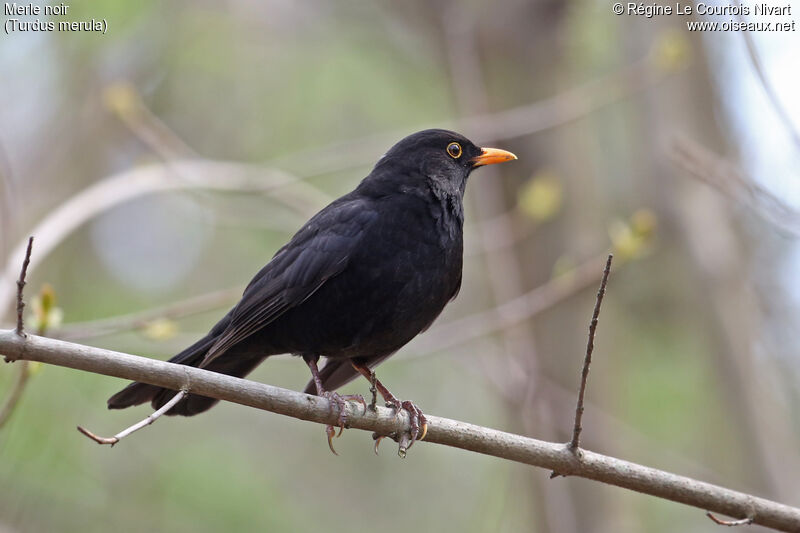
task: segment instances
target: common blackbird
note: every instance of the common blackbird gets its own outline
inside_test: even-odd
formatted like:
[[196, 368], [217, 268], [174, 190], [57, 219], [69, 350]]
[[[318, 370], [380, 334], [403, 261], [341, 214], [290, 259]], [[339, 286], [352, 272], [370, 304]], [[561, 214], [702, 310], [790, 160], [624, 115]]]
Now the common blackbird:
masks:
[[[411, 422], [411, 443], [424, 436], [427, 427], [424, 415], [413, 403], [396, 399], [375, 376], [372, 369], [431, 325], [448, 302], [458, 294], [462, 279], [463, 233], [463, 197], [468, 177], [476, 167], [517, 159], [515, 155], [504, 150], [478, 147], [463, 136], [451, 131], [432, 129], [414, 133], [393, 146], [354, 190], [334, 201], [310, 219], [250, 282], [238, 304], [202, 338], [169, 361], [240, 377], [245, 376], [270, 355], [289, 353], [303, 357], [313, 375], [304, 392], [324, 396], [339, 406], [339, 431], [346, 425], [345, 400], [365, 401], [360, 395], [342, 396], [334, 391], [360, 374], [370, 380], [373, 408], [377, 390], [391, 408], [408, 411]], [[120, 409], [150, 401], [154, 409], [163, 407], [177, 392], [145, 383], [133, 383], [107, 400], [109, 409]], [[219, 400], [190, 393], [166, 414], [190, 416], [209, 410]], [[326, 431], [330, 445], [335, 429], [328, 425]], [[327, 359], [321, 370], [316, 364], [321, 356]]]

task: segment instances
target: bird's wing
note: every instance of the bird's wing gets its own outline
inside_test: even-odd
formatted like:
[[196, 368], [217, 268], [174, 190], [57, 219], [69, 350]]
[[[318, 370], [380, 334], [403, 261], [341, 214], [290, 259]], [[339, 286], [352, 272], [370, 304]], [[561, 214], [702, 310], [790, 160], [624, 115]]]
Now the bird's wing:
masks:
[[366, 200], [348, 195], [334, 202], [312, 218], [273, 258], [254, 278], [246, 288], [242, 298], [232, 312], [230, 324], [209, 350], [200, 367], [204, 367], [231, 347], [263, 328], [289, 309], [300, 304], [308, 298], [327, 281], [344, 270], [358, 245], [368, 225], [377, 217], [377, 213]]

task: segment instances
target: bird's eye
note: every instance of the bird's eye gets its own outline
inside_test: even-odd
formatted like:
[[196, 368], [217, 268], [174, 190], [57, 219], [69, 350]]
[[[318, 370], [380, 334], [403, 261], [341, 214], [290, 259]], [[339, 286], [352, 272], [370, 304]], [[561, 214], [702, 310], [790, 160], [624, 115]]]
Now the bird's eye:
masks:
[[462, 149], [459, 143], [453, 142], [448, 145], [447, 150], [448, 154], [455, 159], [459, 158], [462, 153]]

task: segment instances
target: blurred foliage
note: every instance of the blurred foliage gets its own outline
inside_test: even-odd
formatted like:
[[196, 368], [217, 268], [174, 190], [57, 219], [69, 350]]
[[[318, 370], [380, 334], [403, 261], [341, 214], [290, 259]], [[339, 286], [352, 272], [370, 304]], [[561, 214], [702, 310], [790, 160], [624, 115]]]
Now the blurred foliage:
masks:
[[535, 221], [542, 222], [548, 220], [556, 215], [561, 208], [563, 200], [563, 189], [558, 178], [552, 171], [541, 171], [534, 176], [520, 189], [519, 204], [520, 210]]
[[609, 227], [609, 233], [613, 246], [613, 250], [621, 260], [626, 260], [640, 258], [651, 250], [650, 245], [654, 236], [657, 222], [655, 214], [651, 210], [642, 209], [635, 211], [628, 221], [614, 220]]
[[660, 33], [653, 49], [653, 55], [656, 66], [667, 72], [673, 72], [679, 70], [688, 66], [691, 60], [691, 46], [687, 38], [684, 33], [676, 29]]
[[146, 337], [153, 340], [167, 340], [175, 336], [179, 330], [179, 326], [175, 321], [167, 319], [157, 319], [147, 323], [142, 333]]
[[56, 306], [56, 294], [54, 289], [50, 284], [44, 283], [38, 294], [31, 300], [32, 313], [28, 316], [26, 323], [28, 328], [41, 334], [47, 331], [58, 328], [62, 323], [64, 314], [62, 309]]

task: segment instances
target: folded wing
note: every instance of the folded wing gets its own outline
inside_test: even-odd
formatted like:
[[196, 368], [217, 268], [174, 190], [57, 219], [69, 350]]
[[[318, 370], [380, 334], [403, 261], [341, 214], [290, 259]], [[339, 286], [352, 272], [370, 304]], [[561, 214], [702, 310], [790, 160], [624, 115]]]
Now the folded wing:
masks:
[[367, 228], [377, 217], [377, 212], [366, 199], [347, 195], [327, 207], [310, 220], [273, 258], [254, 278], [245, 290], [242, 299], [232, 312], [230, 323], [209, 350], [200, 367], [206, 366], [237, 343], [241, 342], [271, 323], [288, 310], [302, 303], [327, 282], [343, 271], [354, 254]]

